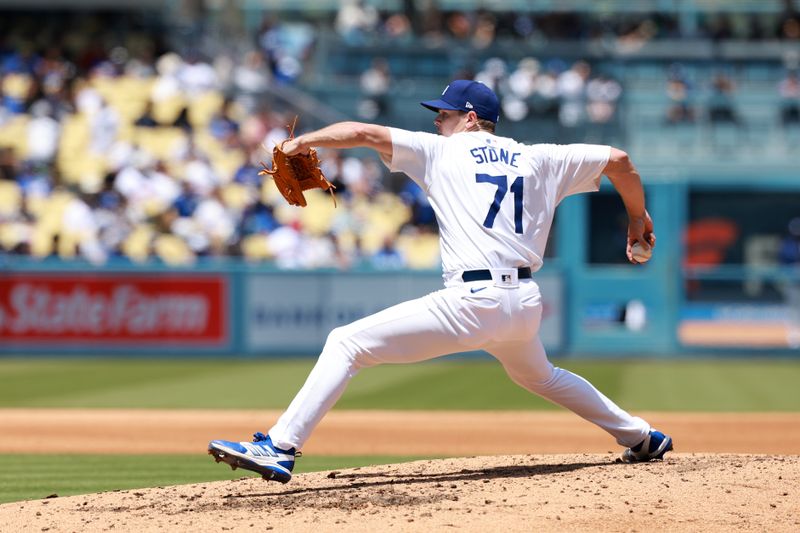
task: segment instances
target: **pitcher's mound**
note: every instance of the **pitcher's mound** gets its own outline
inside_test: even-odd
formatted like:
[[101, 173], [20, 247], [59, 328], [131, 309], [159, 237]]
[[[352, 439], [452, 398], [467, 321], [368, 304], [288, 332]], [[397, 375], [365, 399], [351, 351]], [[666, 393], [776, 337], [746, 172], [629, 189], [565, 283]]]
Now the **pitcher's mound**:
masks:
[[161, 488], [144, 489], [13, 503], [0, 506], [0, 531], [278, 531], [282, 532], [365, 531], [722, 531], [800, 531], [800, 456], [785, 456], [670, 453], [665, 461], [633, 465], [618, 463], [612, 454], [494, 456], [436, 460], [297, 475], [288, 485], [269, 483], [253, 476], [238, 480]]

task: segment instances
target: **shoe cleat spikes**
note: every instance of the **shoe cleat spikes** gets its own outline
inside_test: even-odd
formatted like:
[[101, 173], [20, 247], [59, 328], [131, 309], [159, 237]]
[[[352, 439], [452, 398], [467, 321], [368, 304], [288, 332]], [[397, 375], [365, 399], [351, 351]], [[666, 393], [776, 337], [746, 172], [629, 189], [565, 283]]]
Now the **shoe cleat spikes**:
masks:
[[288, 479], [282, 479], [276, 478], [276, 477], [275, 473], [272, 473], [268, 474], [263, 474], [261, 478], [267, 481], [277, 481], [281, 483], [285, 484], [290, 480]]
[[259, 473], [264, 480], [286, 483], [291, 479], [291, 473], [295, 458], [300, 455], [293, 448], [284, 450], [277, 448], [273, 445], [269, 436], [256, 433], [253, 442], [233, 442], [221, 440], [214, 440], [209, 443], [209, 453], [214, 457], [216, 462], [223, 462], [230, 466], [231, 470], [244, 469]]

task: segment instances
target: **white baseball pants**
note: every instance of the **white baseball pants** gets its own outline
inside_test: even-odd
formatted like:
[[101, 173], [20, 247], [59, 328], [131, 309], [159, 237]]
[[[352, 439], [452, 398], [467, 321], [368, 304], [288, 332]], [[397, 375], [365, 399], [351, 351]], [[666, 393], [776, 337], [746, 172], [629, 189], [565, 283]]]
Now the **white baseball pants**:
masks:
[[572, 411], [610, 433], [621, 446], [629, 447], [641, 443], [651, 428], [642, 418], [630, 416], [583, 378], [549, 363], [538, 334], [542, 313], [541, 297], [538, 285], [532, 280], [520, 280], [518, 286], [509, 288], [493, 285], [491, 281], [449, 282], [450, 286], [420, 298], [399, 304], [332, 331], [317, 362], [300, 391], [269, 433], [276, 446], [286, 449], [302, 447], [316, 426], [341, 396], [350, 380], [363, 368], [386, 363], [409, 363], [427, 360], [452, 353], [475, 350], [485, 350], [501, 362], [511, 379], [524, 388]]

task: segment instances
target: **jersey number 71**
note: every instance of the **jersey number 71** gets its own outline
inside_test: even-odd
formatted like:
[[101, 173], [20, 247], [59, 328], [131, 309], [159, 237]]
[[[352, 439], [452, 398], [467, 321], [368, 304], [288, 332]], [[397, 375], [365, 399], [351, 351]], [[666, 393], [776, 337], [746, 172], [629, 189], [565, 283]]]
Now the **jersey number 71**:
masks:
[[[492, 229], [495, 219], [500, 209], [501, 203], [508, 190], [508, 179], [506, 175], [496, 176], [485, 174], [476, 174], [476, 183], [491, 183], [498, 187], [492, 204], [483, 223], [484, 227]], [[510, 189], [514, 197], [514, 213], [515, 233], [522, 234], [523, 189], [524, 181], [522, 176], [517, 176], [511, 185]]]

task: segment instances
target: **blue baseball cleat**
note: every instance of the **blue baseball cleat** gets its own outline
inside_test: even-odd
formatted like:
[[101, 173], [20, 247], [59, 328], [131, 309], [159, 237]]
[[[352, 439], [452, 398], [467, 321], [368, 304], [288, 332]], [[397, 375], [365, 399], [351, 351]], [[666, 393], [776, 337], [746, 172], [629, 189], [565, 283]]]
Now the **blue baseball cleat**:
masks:
[[253, 442], [233, 442], [222, 440], [212, 440], [208, 446], [208, 453], [214, 456], [217, 463], [221, 461], [231, 466], [232, 469], [241, 468], [259, 473], [264, 479], [277, 481], [285, 483], [291, 480], [295, 457], [301, 455], [292, 448], [288, 450], [280, 449], [274, 446], [269, 436], [259, 432], [254, 435]]
[[647, 437], [639, 444], [631, 448], [626, 449], [622, 454], [622, 461], [628, 463], [647, 462], [653, 460], [661, 460], [666, 452], [673, 450], [672, 438], [656, 430], [651, 430]]

